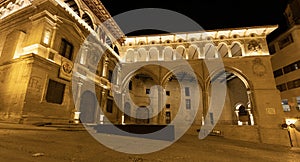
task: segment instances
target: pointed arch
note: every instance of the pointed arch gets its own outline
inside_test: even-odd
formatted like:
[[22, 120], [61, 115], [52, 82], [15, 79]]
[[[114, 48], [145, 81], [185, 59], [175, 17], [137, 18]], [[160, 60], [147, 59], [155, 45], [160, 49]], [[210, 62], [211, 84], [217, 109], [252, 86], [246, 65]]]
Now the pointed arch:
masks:
[[198, 47], [195, 45], [191, 45], [190, 47], [189, 45], [188, 54], [188, 59], [198, 59], [199, 57], [200, 52], [199, 51]]
[[186, 59], [186, 48], [182, 45], [178, 46], [177, 45], [175, 52], [176, 56], [176, 60]]
[[232, 56], [232, 57], [243, 56], [244, 55], [244, 51], [242, 46], [240, 42], [234, 41], [236, 42], [233, 42], [230, 49]]
[[86, 12], [82, 15], [82, 19], [93, 29], [94, 29], [94, 27], [92, 19], [88, 13]]
[[168, 46], [169, 47], [165, 47], [165, 49], [163, 51], [163, 60], [165, 61], [169, 61], [173, 60], [173, 48]]
[[147, 52], [145, 48], [140, 48], [137, 50], [136, 57], [137, 61], [147, 61], [147, 56], [148, 58], [147, 53]]
[[149, 49], [149, 61], [158, 61], [159, 53], [158, 49], [155, 47], [153, 47]]
[[134, 56], [134, 50], [132, 49], [128, 49], [125, 56], [125, 62], [134, 62], [135, 61]]
[[223, 42], [221, 42], [218, 46], [218, 54], [220, 58], [229, 57], [231, 57], [231, 53], [230, 52], [227, 44]]
[[214, 44], [210, 43], [206, 43], [208, 44], [205, 44], [204, 49], [204, 55], [206, 59], [216, 58], [216, 56], [217, 52], [215, 47]]
[[79, 16], [80, 16], [80, 11], [77, 3], [73, 0], [64, 0], [65, 3]]

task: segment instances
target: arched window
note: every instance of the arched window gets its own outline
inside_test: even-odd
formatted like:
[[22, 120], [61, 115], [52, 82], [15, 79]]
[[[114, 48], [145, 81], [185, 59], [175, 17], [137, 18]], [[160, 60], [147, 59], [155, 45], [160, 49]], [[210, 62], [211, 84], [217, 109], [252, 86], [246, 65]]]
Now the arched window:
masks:
[[139, 50], [138, 48], [137, 57], [137, 61], [146, 61], [147, 56], [147, 52], [146, 49], [142, 48], [140, 48]]
[[216, 58], [216, 49], [214, 45], [213, 44], [209, 44], [205, 46], [205, 50], [204, 54], [205, 58]]
[[218, 53], [221, 58], [225, 57], [229, 57], [228, 54], [229, 54], [227, 46], [225, 44], [221, 44], [221, 45], [218, 50]]
[[188, 59], [198, 59], [199, 54], [197, 46], [193, 45], [189, 47], [188, 54]]
[[80, 15], [79, 8], [75, 1], [73, 0], [64, 0], [65, 3], [79, 16]]
[[159, 51], [155, 48], [151, 48], [149, 51], [149, 61], [157, 61], [158, 59]]
[[134, 62], [134, 51], [132, 50], [128, 50], [126, 56], [125, 57], [125, 61], [128, 62]]
[[231, 48], [232, 57], [241, 56], [242, 56], [242, 50], [240, 44], [236, 43], [234, 43]]
[[186, 57], [185, 52], [185, 48], [182, 46], [180, 46], [176, 48], [176, 60], [185, 59]]
[[117, 46], [114, 46], [114, 50], [119, 56], [119, 51]]
[[170, 47], [166, 47], [163, 52], [164, 57], [164, 61], [169, 61], [173, 60], [173, 49]]
[[88, 14], [86, 13], [85, 12], [82, 16], [82, 19], [93, 29], [94, 29], [92, 20]]

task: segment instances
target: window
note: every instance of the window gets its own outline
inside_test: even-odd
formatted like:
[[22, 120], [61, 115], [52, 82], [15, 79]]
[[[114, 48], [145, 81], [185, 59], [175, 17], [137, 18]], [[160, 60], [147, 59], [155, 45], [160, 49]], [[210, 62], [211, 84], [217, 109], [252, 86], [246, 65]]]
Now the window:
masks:
[[296, 109], [299, 110], [300, 110], [300, 96], [299, 96], [297, 97], [296, 98], [297, 104]]
[[106, 112], [112, 113], [113, 111], [113, 100], [112, 99], [108, 99], [107, 102], [106, 108]]
[[44, 33], [43, 43], [47, 45], [49, 45], [50, 42], [51, 32], [50, 30], [46, 30]]
[[54, 60], [55, 54], [51, 52], [50, 52], [48, 56], [48, 59], [53, 60]]
[[113, 74], [112, 70], [109, 70], [108, 73], [108, 78], [109, 82], [112, 82]]
[[185, 96], [190, 96], [190, 91], [189, 87], [185, 87]]
[[294, 81], [287, 82], [287, 87], [288, 89], [292, 89], [300, 87], [300, 79], [296, 79], [298, 80], [292, 80]]
[[170, 96], [170, 91], [166, 91], [166, 96]]
[[292, 71], [292, 70], [291, 66], [287, 66], [283, 68], [285, 74], [286, 74]]
[[287, 87], [285, 83], [283, 84], [281, 84], [276, 86], [279, 91], [281, 92], [287, 90]]
[[65, 39], [62, 39], [61, 45], [60, 47], [60, 51], [59, 53], [66, 58], [68, 58], [70, 60], [72, 59], [73, 47], [73, 45]]
[[297, 62], [293, 62], [295, 63], [289, 64], [289, 65], [284, 67], [283, 69], [285, 74], [287, 74], [288, 73], [296, 70], [299, 69], [299, 65], [300, 65], [299, 61]]
[[288, 89], [292, 89], [295, 88], [293, 81], [289, 81], [291, 82], [287, 82], [287, 87]]
[[146, 94], [150, 94], [150, 89], [146, 89]]
[[167, 111], [166, 114], [166, 122], [168, 125], [171, 121], [171, 112]]
[[170, 117], [171, 116], [171, 112], [167, 111], [169, 112], [166, 112], [166, 117]]
[[283, 111], [285, 112], [289, 112], [290, 110], [290, 106], [288, 104], [288, 99], [283, 99], [282, 102]]
[[166, 108], [170, 108], [170, 104], [166, 104]]
[[191, 100], [190, 99], [186, 99], [186, 109], [191, 109]]
[[284, 74], [283, 73], [282, 69], [279, 69], [273, 72], [275, 78], [280, 76]]
[[213, 126], [214, 122], [214, 117], [212, 112], [209, 113], [210, 117], [210, 122]]
[[278, 44], [280, 49], [282, 49], [289, 45], [289, 44], [293, 43], [293, 39], [291, 34], [289, 34], [289, 35], [280, 40], [279, 40]]
[[62, 104], [63, 100], [64, 92], [65, 88], [65, 84], [60, 83], [50, 79], [48, 83], [48, 85], [46, 97], [46, 101], [50, 103]]

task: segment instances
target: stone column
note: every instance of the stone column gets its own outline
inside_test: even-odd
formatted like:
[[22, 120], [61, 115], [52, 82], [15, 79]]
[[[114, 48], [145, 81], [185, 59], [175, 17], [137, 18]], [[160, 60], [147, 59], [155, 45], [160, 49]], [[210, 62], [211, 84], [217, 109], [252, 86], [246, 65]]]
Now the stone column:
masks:
[[103, 67], [102, 75], [103, 77], [107, 77], [107, 72], [108, 62], [108, 58], [109, 57], [105, 56]]
[[75, 106], [74, 117], [74, 121], [75, 123], [79, 123], [80, 110], [81, 94], [82, 84], [83, 86], [82, 80], [81, 82], [80, 78], [77, 84], [77, 90], [76, 99]]

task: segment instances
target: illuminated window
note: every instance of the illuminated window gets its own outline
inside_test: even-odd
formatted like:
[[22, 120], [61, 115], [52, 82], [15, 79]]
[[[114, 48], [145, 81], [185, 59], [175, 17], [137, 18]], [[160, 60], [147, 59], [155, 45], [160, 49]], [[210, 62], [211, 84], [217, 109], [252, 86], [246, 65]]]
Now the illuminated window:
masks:
[[49, 45], [50, 42], [51, 32], [50, 30], [46, 30], [44, 33], [43, 43], [47, 45]]
[[191, 100], [190, 99], [186, 99], [186, 109], [191, 109]]
[[298, 109], [296, 110], [300, 110], [300, 96], [296, 97], [297, 104], [296, 108]]
[[66, 58], [68, 58], [70, 60], [72, 59], [73, 47], [73, 45], [65, 39], [62, 39], [60, 48], [60, 52], [59, 53]]
[[50, 103], [62, 104], [63, 100], [64, 93], [65, 89], [65, 84], [60, 83], [50, 79], [48, 83], [48, 85], [46, 97], [46, 101]]
[[283, 111], [285, 112], [289, 112], [290, 111], [290, 107], [288, 103], [288, 99], [283, 99], [282, 102]]

